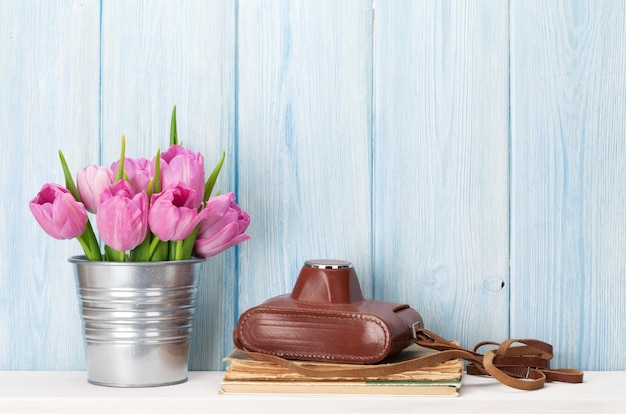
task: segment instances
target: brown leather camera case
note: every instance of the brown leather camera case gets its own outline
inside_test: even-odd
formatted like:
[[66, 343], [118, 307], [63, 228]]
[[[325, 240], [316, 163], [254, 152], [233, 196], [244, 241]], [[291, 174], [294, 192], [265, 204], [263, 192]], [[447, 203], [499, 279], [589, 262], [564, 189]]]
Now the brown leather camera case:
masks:
[[411, 330], [417, 328], [423, 328], [423, 321], [419, 313], [406, 304], [399, 304], [363, 298], [356, 273], [349, 262], [333, 260], [308, 260], [303, 267], [292, 293], [274, 297], [255, 307], [249, 309], [241, 315], [233, 336], [236, 345], [245, 350], [273, 355], [291, 359], [325, 361], [362, 364], [379, 362], [385, 358], [399, 353], [411, 343]]

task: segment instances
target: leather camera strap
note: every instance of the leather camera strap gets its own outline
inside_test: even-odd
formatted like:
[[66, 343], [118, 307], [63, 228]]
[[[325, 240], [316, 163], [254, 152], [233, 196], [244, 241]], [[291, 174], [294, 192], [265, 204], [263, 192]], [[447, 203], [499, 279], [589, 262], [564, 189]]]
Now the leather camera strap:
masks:
[[[466, 350], [451, 342], [425, 329], [417, 329], [414, 343], [429, 348], [439, 350], [443, 353], [452, 352], [459, 352], [463, 355], [458, 357], [467, 361], [467, 375], [486, 375], [491, 376], [507, 386], [522, 390], [536, 390], [542, 388], [546, 382], [556, 381], [570, 383], [581, 383], [583, 379], [583, 372], [575, 369], [550, 369], [550, 361], [553, 356], [553, 349], [551, 345], [545, 342], [534, 339], [509, 339], [500, 343], [489, 341], [479, 342], [472, 351]], [[484, 355], [476, 351], [485, 346], [491, 346], [496, 348], [487, 351]]]
[[[278, 356], [244, 350], [241, 344], [235, 343], [238, 350], [253, 359], [261, 361], [271, 362], [302, 375], [318, 378], [331, 378], [335, 377], [356, 378], [391, 375], [437, 365], [450, 360], [462, 359], [467, 361], [467, 374], [491, 376], [507, 386], [522, 390], [536, 390], [542, 388], [545, 382], [555, 381], [573, 383], [581, 383], [583, 379], [583, 372], [575, 369], [550, 369], [549, 362], [553, 357], [552, 346], [547, 343], [533, 339], [510, 339], [500, 343], [487, 341], [477, 344], [472, 351], [463, 348], [425, 329], [416, 329], [413, 341], [418, 345], [440, 351], [423, 357], [392, 363], [383, 363], [368, 365], [357, 365], [347, 368], [320, 369], [294, 362]], [[495, 347], [484, 354], [478, 353], [478, 349], [488, 345]]]

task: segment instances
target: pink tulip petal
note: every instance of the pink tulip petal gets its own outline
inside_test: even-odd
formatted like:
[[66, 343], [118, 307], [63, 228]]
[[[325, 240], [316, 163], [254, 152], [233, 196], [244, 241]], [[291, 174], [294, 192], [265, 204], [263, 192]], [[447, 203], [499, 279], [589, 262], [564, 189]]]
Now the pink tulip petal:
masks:
[[29, 204], [30, 209], [35, 218], [45, 232], [52, 237], [56, 239], [71, 239], [83, 234], [88, 219], [86, 211], [83, 203], [76, 201], [74, 197], [65, 188], [55, 184], [45, 184], [37, 195]]

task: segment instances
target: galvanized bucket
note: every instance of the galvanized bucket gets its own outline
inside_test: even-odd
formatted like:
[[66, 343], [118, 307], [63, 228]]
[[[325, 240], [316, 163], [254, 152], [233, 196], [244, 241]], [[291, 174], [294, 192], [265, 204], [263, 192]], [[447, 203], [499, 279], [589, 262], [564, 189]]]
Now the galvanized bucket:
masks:
[[204, 259], [160, 262], [124, 262], [88, 261], [83, 255], [68, 259], [73, 264], [86, 345], [88, 383], [119, 387], [148, 387], [178, 384], [187, 381], [189, 348], [193, 326], [199, 277]]

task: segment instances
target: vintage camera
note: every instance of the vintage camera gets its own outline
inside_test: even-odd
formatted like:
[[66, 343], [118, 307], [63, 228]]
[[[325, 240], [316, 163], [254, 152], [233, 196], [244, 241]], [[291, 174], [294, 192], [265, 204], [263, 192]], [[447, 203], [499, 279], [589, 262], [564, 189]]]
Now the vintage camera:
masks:
[[274, 297], [244, 312], [239, 319], [233, 337], [236, 346], [241, 349], [293, 359], [363, 364], [377, 363], [388, 357], [395, 355], [411, 344], [416, 328], [423, 328], [423, 321], [418, 312], [407, 305], [364, 298], [354, 268], [350, 262], [339, 260], [307, 260], [302, 267], [292, 293]]

